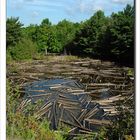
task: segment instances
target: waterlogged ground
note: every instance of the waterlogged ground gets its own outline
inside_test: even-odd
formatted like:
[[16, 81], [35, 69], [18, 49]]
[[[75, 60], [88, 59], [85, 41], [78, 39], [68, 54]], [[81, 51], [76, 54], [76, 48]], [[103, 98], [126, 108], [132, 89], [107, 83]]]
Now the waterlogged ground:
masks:
[[[134, 84], [133, 69], [131, 68], [126, 67], [122, 67], [115, 65], [115, 63], [107, 61], [95, 60], [87, 58], [84, 58], [84, 59], [72, 56], [49, 56], [41, 60], [36, 60], [20, 62], [16, 62], [8, 64], [7, 68], [7, 76], [13, 83], [17, 83], [21, 88], [21, 93], [25, 94], [24, 88], [27, 84], [31, 84], [32, 82], [39, 81], [58, 79], [63, 79], [74, 80], [79, 82], [83, 84], [85, 94], [86, 94], [92, 98], [92, 103], [99, 103], [101, 109], [111, 117], [117, 114], [116, 106], [116, 102], [125, 100], [133, 98], [134, 94]], [[58, 80], [59, 84], [64, 80]], [[96, 121], [96, 123], [100, 123], [97, 120]]]

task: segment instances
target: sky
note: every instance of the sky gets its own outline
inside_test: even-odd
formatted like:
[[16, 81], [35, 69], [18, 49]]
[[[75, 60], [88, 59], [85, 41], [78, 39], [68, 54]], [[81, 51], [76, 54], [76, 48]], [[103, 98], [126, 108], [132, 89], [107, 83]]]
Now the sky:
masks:
[[90, 18], [95, 12], [99, 10], [103, 10], [107, 16], [111, 15], [112, 12], [117, 12], [125, 8], [126, 5], [129, 4], [133, 5], [133, 0], [7, 0], [7, 17], [19, 17], [19, 20], [26, 26], [30, 25], [31, 24], [40, 24], [43, 19], [48, 18], [53, 24], [57, 24], [60, 21], [64, 19], [66, 19], [73, 22], [80, 22]]

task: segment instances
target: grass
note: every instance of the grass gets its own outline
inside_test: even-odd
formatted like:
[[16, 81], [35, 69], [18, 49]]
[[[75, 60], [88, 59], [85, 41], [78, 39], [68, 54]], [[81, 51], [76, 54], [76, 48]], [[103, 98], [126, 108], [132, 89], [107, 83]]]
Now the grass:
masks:
[[55, 62], [53, 61], [58, 62], [66, 62], [75, 61], [79, 59], [80, 59], [80, 58], [76, 56], [66, 55], [64, 56], [46, 56], [46, 60], [51, 62]]
[[128, 68], [127, 75], [130, 76], [134, 76], [134, 69], [130, 68]]
[[58, 56], [49, 56], [51, 55], [46, 56], [42, 54], [39, 54], [34, 57], [35, 58], [29, 59], [24, 59], [20, 60], [19, 58], [19, 60], [15, 60], [10, 57], [11, 56], [7, 54], [7, 64], [13, 64], [19, 62], [19, 63], [22, 62], [31, 62], [37, 60], [42, 60], [46, 61], [44, 60], [51, 62], [55, 62], [53, 61], [60, 62], [64, 62], [75, 61], [81, 59], [77, 56], [73, 56], [69, 55], [62, 56], [56, 55]]
[[49, 126], [49, 122], [45, 119], [40, 121], [41, 120], [36, 120], [32, 114], [31, 108], [29, 114], [25, 116], [25, 114], [21, 112], [17, 112], [16, 109], [16, 108], [19, 104], [20, 99], [19, 88], [16, 84], [16, 86], [7, 80], [7, 118], [7, 130], [6, 128], [7, 136], [8, 140], [65, 140], [65, 138], [62, 134], [61, 131], [58, 131], [50, 130]]

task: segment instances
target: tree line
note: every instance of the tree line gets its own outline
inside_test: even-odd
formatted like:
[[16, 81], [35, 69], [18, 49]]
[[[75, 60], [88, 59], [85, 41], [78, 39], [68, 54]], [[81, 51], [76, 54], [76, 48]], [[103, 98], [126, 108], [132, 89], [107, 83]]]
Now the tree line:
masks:
[[26, 27], [25, 28], [18, 18], [12, 17], [7, 19], [7, 31], [6, 29], [7, 37], [7, 53], [10, 58], [18, 60], [19, 59], [27, 59], [36, 57], [39, 54], [44, 54], [45, 52], [54, 53], [65, 53], [74, 55], [85, 56], [89, 56], [93, 58], [107, 59], [115, 61], [122, 63], [133, 65], [134, 63], [134, 35], [135, 17], [135, 13], [134, 6], [128, 5], [122, 10], [117, 13], [112, 13], [111, 16], [105, 16], [104, 12], [100, 10], [95, 13], [91, 18], [83, 22], [78, 23], [74, 23], [65, 19], [61, 21], [54, 25], [50, 22], [48, 18], [42, 20], [41, 25], [32, 24]]

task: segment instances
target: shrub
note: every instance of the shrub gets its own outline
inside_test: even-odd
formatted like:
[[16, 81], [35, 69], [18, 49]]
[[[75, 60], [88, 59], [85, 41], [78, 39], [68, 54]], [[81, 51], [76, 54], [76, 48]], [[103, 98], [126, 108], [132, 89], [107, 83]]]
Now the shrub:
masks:
[[23, 40], [19, 42], [16, 46], [12, 46], [7, 49], [9, 50], [7, 50], [10, 55], [12, 58], [12, 59], [16, 60], [20, 60], [33, 59], [37, 54], [37, 45], [30, 40], [28, 39], [23, 39]]
[[9, 140], [64, 140], [64, 136], [60, 133], [60, 131], [55, 132], [57, 131], [50, 130], [49, 126], [49, 122], [45, 119], [41, 120], [36, 120], [33, 114], [32, 113], [33, 106], [31, 106], [28, 115], [25, 115], [25, 114], [21, 112], [17, 112], [16, 109], [19, 104], [21, 99], [20, 98], [19, 87], [12, 84], [8, 79], [7, 84], [7, 122], [7, 136]]

